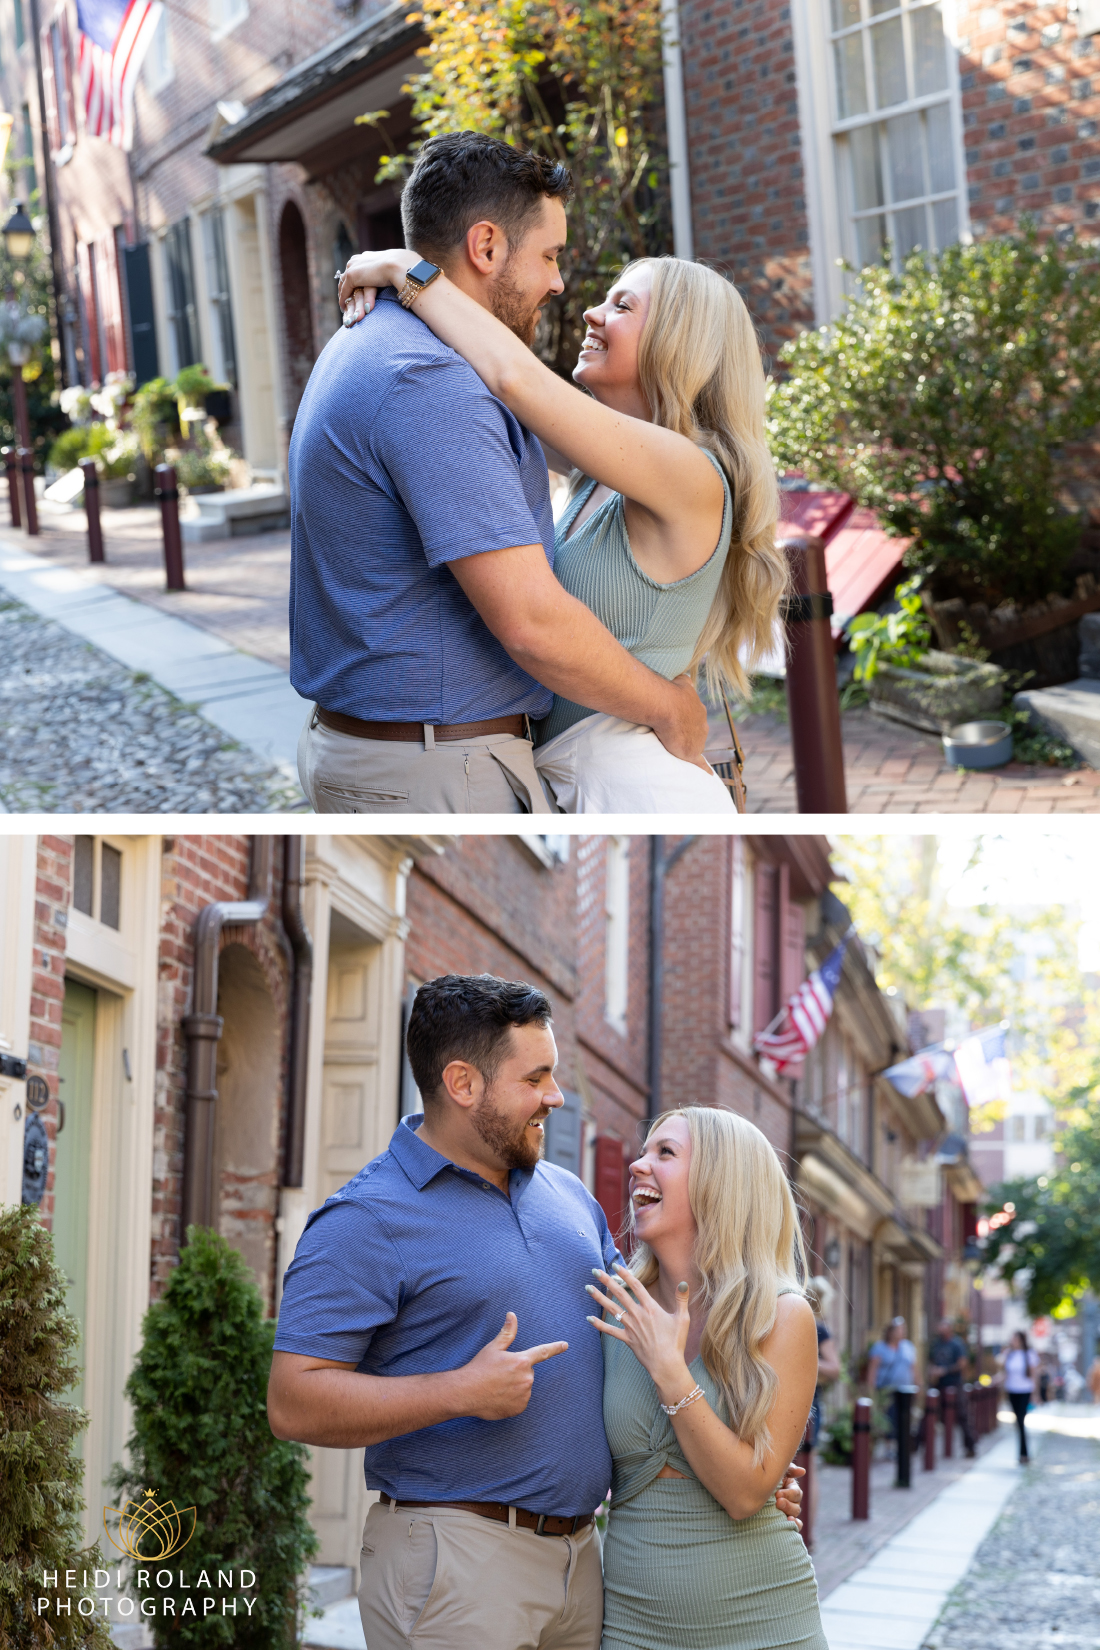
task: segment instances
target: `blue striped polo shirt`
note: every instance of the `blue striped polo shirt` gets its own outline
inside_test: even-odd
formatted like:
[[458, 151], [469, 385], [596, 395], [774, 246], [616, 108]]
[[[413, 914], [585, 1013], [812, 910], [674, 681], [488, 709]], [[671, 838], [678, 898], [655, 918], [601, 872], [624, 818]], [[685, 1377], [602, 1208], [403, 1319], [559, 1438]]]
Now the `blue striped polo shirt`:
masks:
[[417, 1137], [421, 1115], [403, 1119], [387, 1148], [311, 1215], [285, 1277], [275, 1344], [277, 1350], [354, 1364], [357, 1370], [381, 1377], [431, 1373], [460, 1368], [497, 1334], [509, 1309], [518, 1317], [514, 1349], [565, 1339], [569, 1351], [536, 1366], [530, 1403], [522, 1414], [502, 1421], [458, 1418], [365, 1448], [366, 1485], [399, 1499], [499, 1501], [547, 1514], [575, 1516], [598, 1507], [610, 1483], [611, 1462], [602, 1419], [603, 1362], [600, 1333], [588, 1323], [590, 1269], [620, 1260], [601, 1208], [577, 1177], [552, 1163], [510, 1172], [508, 1193], [445, 1158]]

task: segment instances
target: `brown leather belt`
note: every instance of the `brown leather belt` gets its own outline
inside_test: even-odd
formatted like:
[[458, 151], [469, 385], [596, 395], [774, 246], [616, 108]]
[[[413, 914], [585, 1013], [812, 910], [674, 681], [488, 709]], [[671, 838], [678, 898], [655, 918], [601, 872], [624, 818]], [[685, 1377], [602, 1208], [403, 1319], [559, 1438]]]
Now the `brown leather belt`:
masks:
[[[586, 1528], [593, 1522], [594, 1514], [590, 1513], [571, 1518], [565, 1516], [538, 1514], [516, 1507], [516, 1527], [532, 1530], [536, 1535], [557, 1537], [573, 1535]], [[463, 1510], [502, 1523], [509, 1523], [509, 1508], [507, 1504], [496, 1503], [395, 1500], [383, 1492], [379, 1494], [381, 1504], [399, 1508], [416, 1508], [439, 1507]]]
[[[318, 706], [316, 710], [316, 720], [331, 730], [359, 738], [398, 742], [424, 742], [424, 723], [418, 722], [367, 721], [344, 713], [327, 711]], [[522, 713], [467, 724], [431, 725], [435, 741], [458, 742], [482, 735], [507, 734], [521, 738], [529, 737], [526, 718]]]

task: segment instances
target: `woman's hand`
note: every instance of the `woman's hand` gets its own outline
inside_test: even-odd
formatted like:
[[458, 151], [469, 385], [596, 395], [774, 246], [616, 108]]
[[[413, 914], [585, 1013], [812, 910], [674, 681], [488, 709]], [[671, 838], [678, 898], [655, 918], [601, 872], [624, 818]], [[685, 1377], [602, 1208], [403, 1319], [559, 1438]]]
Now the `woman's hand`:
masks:
[[606, 1287], [606, 1295], [592, 1285], [585, 1286], [592, 1299], [614, 1317], [611, 1323], [590, 1315], [589, 1321], [603, 1333], [625, 1342], [633, 1351], [653, 1380], [664, 1403], [672, 1404], [688, 1394], [695, 1383], [686, 1363], [685, 1352], [690, 1325], [688, 1284], [678, 1285], [676, 1313], [667, 1313], [653, 1298], [634, 1275], [619, 1265], [614, 1276], [593, 1268], [593, 1275]]
[[392, 249], [387, 251], [359, 253], [352, 256], [339, 277], [338, 296], [345, 326], [353, 325], [372, 309], [379, 289], [386, 286], [402, 287], [407, 270], [419, 261], [416, 254], [402, 249]]
[[800, 1517], [803, 1495], [802, 1487], [797, 1480], [806, 1476], [806, 1469], [799, 1467], [792, 1463], [788, 1468], [775, 1497], [777, 1509], [801, 1532], [802, 1522]]

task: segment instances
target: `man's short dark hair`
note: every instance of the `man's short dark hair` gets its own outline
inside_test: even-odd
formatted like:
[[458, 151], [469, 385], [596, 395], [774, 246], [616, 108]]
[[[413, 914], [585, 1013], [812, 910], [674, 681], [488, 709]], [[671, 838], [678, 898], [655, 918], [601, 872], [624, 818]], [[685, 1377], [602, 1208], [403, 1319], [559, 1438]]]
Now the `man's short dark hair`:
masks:
[[545, 993], [526, 983], [507, 981], [488, 974], [476, 976], [446, 975], [425, 983], [416, 993], [409, 1018], [406, 1046], [413, 1075], [425, 1105], [439, 1098], [443, 1070], [452, 1060], [466, 1060], [480, 1072], [487, 1084], [491, 1083], [507, 1051], [511, 1028], [534, 1024], [544, 1028], [551, 1022], [552, 1006]]
[[442, 261], [462, 243], [470, 226], [486, 218], [498, 226], [512, 248], [545, 197], [566, 201], [572, 193], [572, 177], [567, 167], [531, 151], [518, 149], [501, 140], [471, 131], [435, 136], [423, 143], [401, 197], [401, 212], [407, 247], [424, 255]]

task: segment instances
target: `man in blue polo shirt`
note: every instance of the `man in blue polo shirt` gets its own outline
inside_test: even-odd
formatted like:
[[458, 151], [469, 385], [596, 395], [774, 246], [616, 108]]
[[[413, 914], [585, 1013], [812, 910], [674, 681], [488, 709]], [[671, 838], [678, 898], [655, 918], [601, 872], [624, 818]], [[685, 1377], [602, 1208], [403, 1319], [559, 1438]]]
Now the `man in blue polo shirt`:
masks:
[[302, 696], [315, 702], [299, 745], [299, 772], [310, 803], [320, 812], [550, 812], [532, 762], [529, 721], [549, 712], [552, 693], [652, 728], [675, 755], [695, 760], [702, 753], [707, 715], [685, 678], [669, 683], [630, 655], [553, 577], [554, 525], [542, 446], [483, 385], [473, 369], [403, 304], [416, 294], [411, 282], [439, 269], [531, 344], [543, 303], [564, 289], [556, 261], [566, 244], [565, 202], [573, 185], [565, 167], [473, 132], [432, 137], [421, 149], [401, 201], [408, 245], [424, 259], [403, 294], [381, 293], [370, 327], [341, 328], [320, 354], [296, 415], [288, 460], [292, 506], [291, 682]]
[[410, 1018], [407, 1049], [426, 1112], [399, 1125], [389, 1147], [312, 1215], [284, 1282], [268, 1401], [273, 1432], [320, 1446], [365, 1449], [366, 1484], [383, 1492], [365, 1521], [360, 1606], [369, 1650], [398, 1650], [413, 1643], [427, 1650], [597, 1650], [602, 1626], [602, 1575], [593, 1516], [610, 1483], [611, 1462], [602, 1422], [602, 1348], [586, 1319], [591, 1271], [620, 1259], [600, 1206], [574, 1175], [540, 1160], [544, 1119], [563, 1100], [553, 1077], [557, 1058], [547, 997], [529, 985], [447, 975], [420, 988]]

